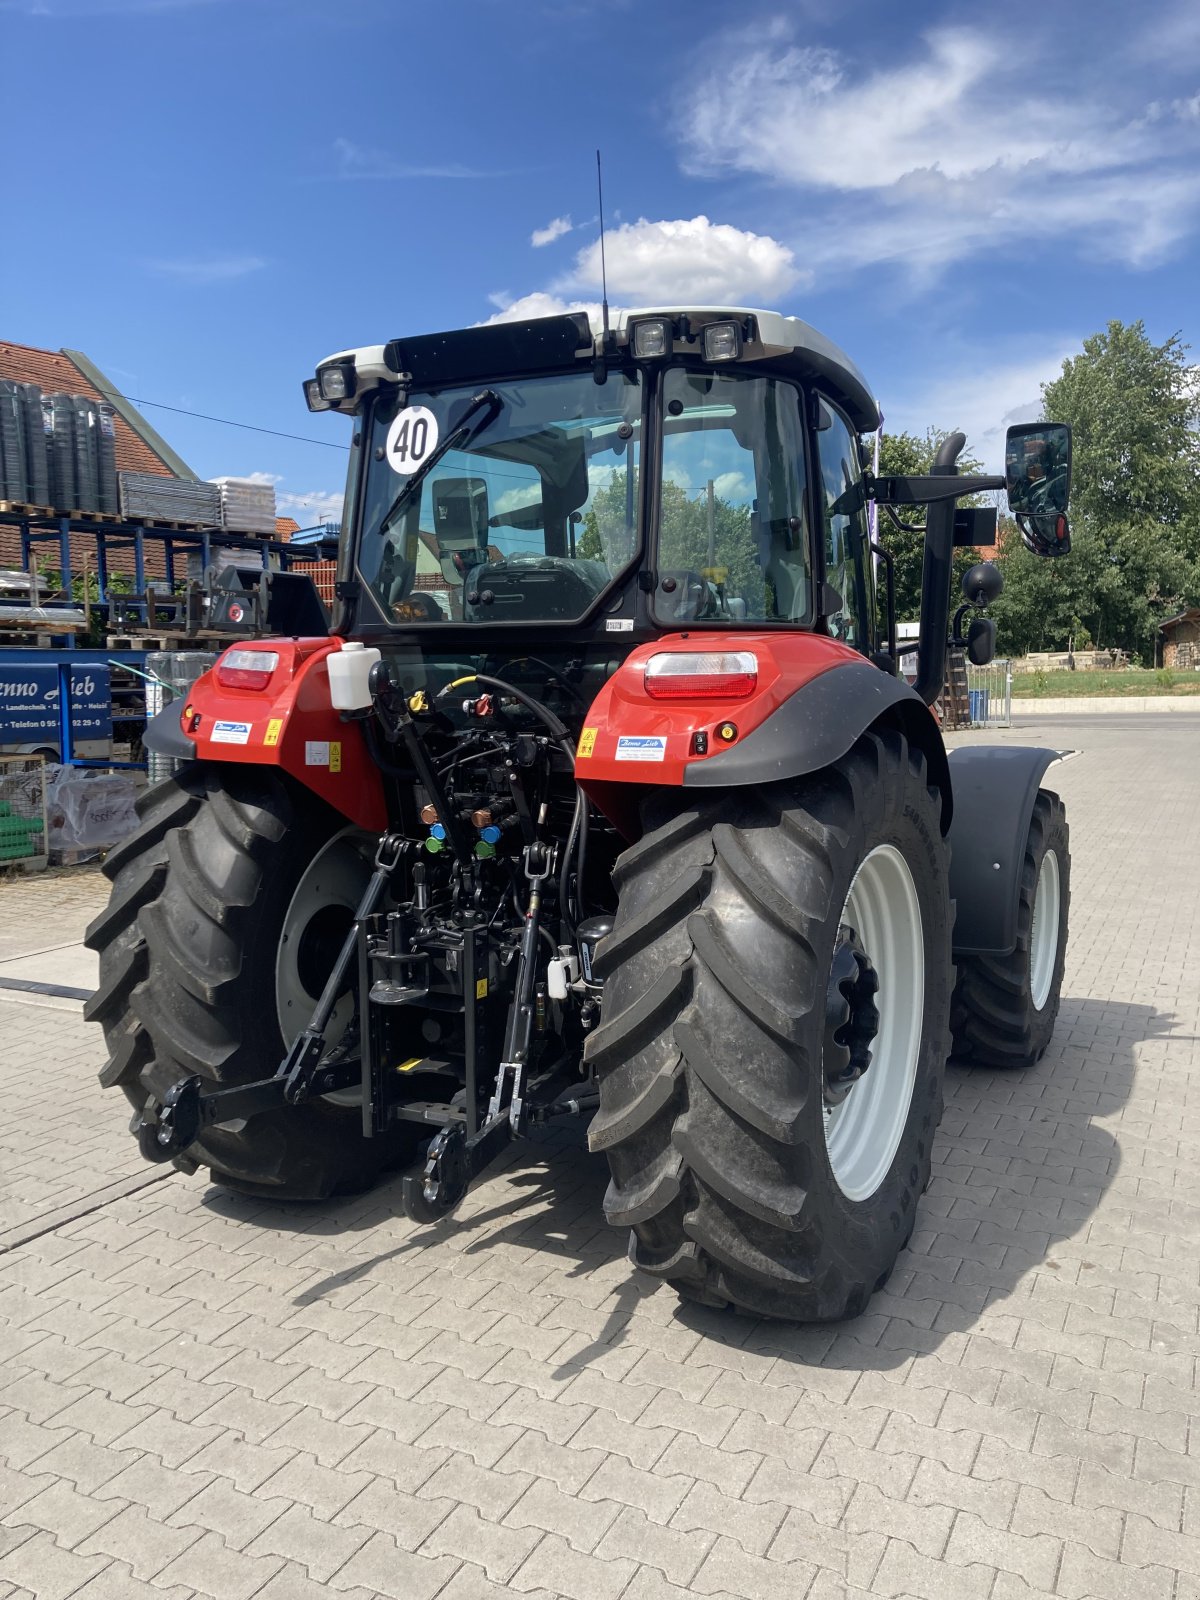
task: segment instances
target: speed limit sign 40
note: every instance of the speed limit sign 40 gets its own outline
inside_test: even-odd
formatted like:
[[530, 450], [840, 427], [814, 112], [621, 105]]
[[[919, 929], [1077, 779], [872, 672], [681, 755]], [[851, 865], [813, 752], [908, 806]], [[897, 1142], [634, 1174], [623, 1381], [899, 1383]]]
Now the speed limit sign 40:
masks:
[[439, 434], [437, 417], [430, 409], [420, 406], [402, 408], [389, 427], [386, 444], [386, 458], [393, 471], [402, 476], [409, 476], [418, 470], [437, 446]]

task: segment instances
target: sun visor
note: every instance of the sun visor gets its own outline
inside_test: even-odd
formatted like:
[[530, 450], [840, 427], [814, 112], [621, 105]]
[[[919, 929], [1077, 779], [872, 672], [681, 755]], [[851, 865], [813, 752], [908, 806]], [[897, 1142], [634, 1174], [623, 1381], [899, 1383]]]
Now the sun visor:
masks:
[[414, 387], [449, 384], [480, 378], [526, 373], [568, 367], [583, 355], [592, 355], [593, 338], [586, 312], [523, 321], [495, 324], [391, 341], [385, 348], [385, 361], [393, 374], [410, 373]]

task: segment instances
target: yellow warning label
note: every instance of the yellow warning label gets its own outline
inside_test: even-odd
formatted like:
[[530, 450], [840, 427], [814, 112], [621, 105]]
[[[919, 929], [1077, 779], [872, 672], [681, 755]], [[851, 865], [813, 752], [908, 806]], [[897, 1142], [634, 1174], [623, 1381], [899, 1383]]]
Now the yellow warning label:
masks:
[[399, 1072], [409, 1072], [420, 1065], [424, 1058], [410, 1058], [397, 1065], [396, 1069]]
[[275, 718], [269, 721], [266, 730], [263, 741], [265, 746], [277, 746], [283, 724], [283, 719]]
[[486, 998], [488, 993], [488, 981], [486, 978], [477, 980], [476, 985], [476, 997], [477, 1001]]
[[584, 758], [592, 756], [598, 731], [597, 727], [583, 727], [577, 749], [577, 757]]
[[329, 749], [329, 769], [331, 773], [338, 773], [341, 769], [341, 753], [342, 747], [340, 742], [330, 742]]

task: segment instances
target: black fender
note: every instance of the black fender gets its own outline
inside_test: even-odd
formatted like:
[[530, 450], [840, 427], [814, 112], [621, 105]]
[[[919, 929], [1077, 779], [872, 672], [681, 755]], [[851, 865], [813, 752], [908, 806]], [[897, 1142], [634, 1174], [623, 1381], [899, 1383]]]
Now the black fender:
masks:
[[756, 785], [809, 775], [841, 759], [864, 733], [877, 724], [896, 727], [925, 755], [930, 781], [941, 793], [943, 834], [949, 830], [953, 811], [952, 784], [940, 730], [926, 705], [904, 678], [887, 674], [864, 658], [828, 670], [794, 693], [741, 742], [702, 761], [689, 763], [683, 778], [684, 788], [711, 788]]
[[181, 703], [176, 701], [169, 704], [161, 710], [147, 723], [142, 736], [142, 746], [156, 754], [182, 760], [193, 760], [196, 755], [195, 743], [183, 732], [180, 723]]
[[1017, 745], [957, 748], [948, 755], [955, 808], [951, 837], [950, 892], [957, 905], [952, 949], [957, 954], [1008, 954], [1015, 948], [1021, 867], [1036, 796], [1047, 768], [1060, 757], [1057, 751]]

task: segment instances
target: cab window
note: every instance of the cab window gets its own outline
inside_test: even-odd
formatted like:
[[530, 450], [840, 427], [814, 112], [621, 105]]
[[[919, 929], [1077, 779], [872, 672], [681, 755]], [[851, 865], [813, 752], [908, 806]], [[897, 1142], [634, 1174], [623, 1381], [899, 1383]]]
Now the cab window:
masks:
[[653, 604], [659, 622], [804, 623], [812, 617], [805, 468], [799, 391], [789, 382], [755, 374], [671, 368], [663, 378], [663, 462], [658, 521], [658, 581]]
[[816, 439], [820, 478], [824, 557], [824, 593], [821, 607], [830, 633], [866, 654], [875, 649], [875, 615], [874, 580], [865, 494], [859, 457], [858, 438], [840, 411], [829, 402], [822, 402]]

